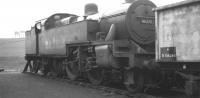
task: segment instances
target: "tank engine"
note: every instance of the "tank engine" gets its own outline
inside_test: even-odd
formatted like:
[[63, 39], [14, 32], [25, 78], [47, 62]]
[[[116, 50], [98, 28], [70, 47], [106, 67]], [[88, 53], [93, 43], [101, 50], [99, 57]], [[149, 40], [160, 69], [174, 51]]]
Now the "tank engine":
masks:
[[132, 0], [134, 1], [127, 0], [130, 2], [122, 5], [119, 9], [115, 9], [104, 13], [99, 20], [88, 19], [89, 15], [97, 13], [97, 6], [94, 4], [90, 4], [86, 5], [86, 15], [84, 16], [85, 20], [78, 21], [79, 17], [77, 15], [62, 13], [55, 14], [46, 19], [44, 23], [38, 22], [30, 31], [26, 33], [26, 55], [27, 65], [25, 71], [29, 65], [31, 67], [31, 71], [37, 73], [39, 69], [45, 74], [55, 74], [59, 76], [67, 75], [72, 81], [78, 78], [84, 78], [89, 79], [91, 83], [96, 84], [106, 83], [111, 82], [123, 82], [129, 90], [134, 92], [141, 91], [147, 86], [154, 85], [158, 82], [157, 77], [159, 77], [157, 67], [150, 63], [155, 57], [155, 46], [154, 42], [155, 38], [155, 28], [154, 26], [155, 22], [154, 13], [151, 9], [157, 6], [149, 0]]

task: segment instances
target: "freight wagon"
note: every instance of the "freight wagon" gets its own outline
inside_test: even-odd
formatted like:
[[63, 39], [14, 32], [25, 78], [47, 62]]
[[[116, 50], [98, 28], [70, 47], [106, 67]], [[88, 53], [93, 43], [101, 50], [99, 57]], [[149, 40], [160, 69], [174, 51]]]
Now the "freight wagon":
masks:
[[185, 88], [187, 94], [190, 95], [196, 95], [193, 93], [199, 94], [200, 82], [199, 83], [200, 77], [200, 1], [198, 0], [187, 0], [189, 1], [184, 1], [182, 2], [164, 6], [155, 9], [156, 17], [156, 61], [168, 76], [169, 77], [165, 80], [170, 82], [166, 83], [168, 87], [173, 87], [173, 86]]

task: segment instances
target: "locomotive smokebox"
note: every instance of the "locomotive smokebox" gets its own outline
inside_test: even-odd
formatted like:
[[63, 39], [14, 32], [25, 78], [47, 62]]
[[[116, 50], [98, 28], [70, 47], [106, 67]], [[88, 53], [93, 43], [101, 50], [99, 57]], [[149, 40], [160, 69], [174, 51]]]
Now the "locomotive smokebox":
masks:
[[116, 24], [116, 31], [115, 29], [116, 36], [115, 34], [116, 39], [114, 40], [130, 39], [140, 45], [148, 45], [153, 43], [155, 39], [155, 22], [154, 13], [152, 10], [152, 9], [157, 6], [152, 2], [148, 0], [127, 0], [127, 2], [133, 2], [124, 4], [123, 5], [118, 7], [120, 9], [117, 9], [111, 10], [103, 14], [100, 23], [101, 32], [105, 32], [108, 33], [110, 28], [112, 24]]

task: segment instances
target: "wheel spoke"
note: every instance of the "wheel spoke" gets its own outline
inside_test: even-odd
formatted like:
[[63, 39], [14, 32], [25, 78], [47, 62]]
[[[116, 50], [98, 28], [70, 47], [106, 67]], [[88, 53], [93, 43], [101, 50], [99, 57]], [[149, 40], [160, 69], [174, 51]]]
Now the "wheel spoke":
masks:
[[68, 77], [72, 80], [76, 80], [78, 78], [79, 72], [78, 64], [75, 62], [71, 62], [66, 66], [66, 70]]

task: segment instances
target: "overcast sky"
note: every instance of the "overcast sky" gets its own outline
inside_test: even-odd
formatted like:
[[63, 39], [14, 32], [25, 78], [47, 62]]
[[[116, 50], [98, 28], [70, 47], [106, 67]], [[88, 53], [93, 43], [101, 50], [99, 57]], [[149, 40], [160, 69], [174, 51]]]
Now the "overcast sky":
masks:
[[[29, 30], [31, 26], [35, 23], [35, 21], [45, 18], [55, 13], [71, 13], [81, 15], [83, 15], [84, 7], [85, 4], [88, 3], [95, 3], [98, 5], [100, 13], [106, 11], [106, 9], [112, 9], [116, 7], [124, 2], [124, 0], [3, 0], [1, 1], [0, 2], [0, 14], [1, 12], [0, 19], [0, 28], [1, 26], [0, 34], [0, 38], [8, 38], [16, 36], [14, 34], [15, 31], [22, 31]], [[184, 0], [151, 0], [158, 6], [160, 6], [176, 2], [182, 1]]]

